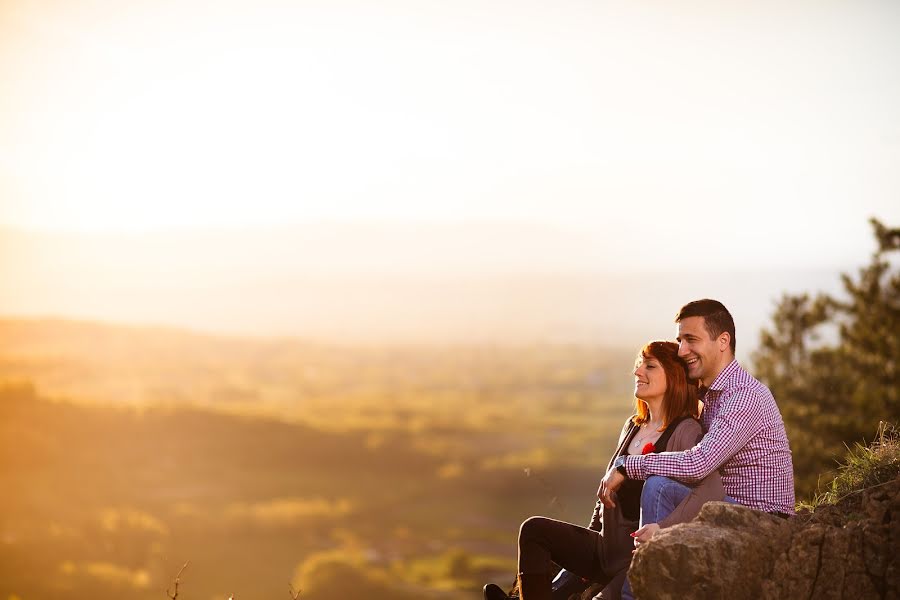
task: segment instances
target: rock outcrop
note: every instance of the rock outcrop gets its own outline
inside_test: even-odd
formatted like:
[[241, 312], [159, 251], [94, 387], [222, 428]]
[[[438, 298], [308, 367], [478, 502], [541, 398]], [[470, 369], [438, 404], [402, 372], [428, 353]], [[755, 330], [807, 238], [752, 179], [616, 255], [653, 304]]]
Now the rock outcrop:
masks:
[[786, 520], [737, 505], [720, 502], [708, 503], [694, 521], [661, 531], [651, 542], [642, 546], [635, 552], [629, 576], [637, 598], [658, 600], [727, 598], [731, 600], [754, 599], [867, 598], [900, 599], [900, 477], [884, 484], [857, 493], [832, 506], [821, 507], [813, 513], [803, 513]]

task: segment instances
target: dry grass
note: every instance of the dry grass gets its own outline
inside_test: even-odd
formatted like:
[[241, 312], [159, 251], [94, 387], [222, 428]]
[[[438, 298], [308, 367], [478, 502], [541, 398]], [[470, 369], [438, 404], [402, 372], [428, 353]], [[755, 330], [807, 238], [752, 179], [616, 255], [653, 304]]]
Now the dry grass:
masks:
[[834, 505], [854, 495], [892, 481], [900, 475], [900, 432], [895, 425], [882, 421], [879, 425], [875, 438], [869, 445], [855, 444], [853, 448], [849, 448], [844, 460], [832, 478], [824, 485], [820, 484], [819, 489], [811, 500], [799, 503], [798, 508], [812, 511], [821, 506]]

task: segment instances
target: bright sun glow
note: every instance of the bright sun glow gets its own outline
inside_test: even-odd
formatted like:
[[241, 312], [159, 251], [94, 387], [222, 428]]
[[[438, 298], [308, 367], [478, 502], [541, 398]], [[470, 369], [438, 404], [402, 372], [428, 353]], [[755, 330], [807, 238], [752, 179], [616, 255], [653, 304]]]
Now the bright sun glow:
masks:
[[900, 4], [807, 0], [732, 5], [694, 0], [661, 3], [369, 0], [214, 2], [195, 0], [11, 1], [0, 7], [0, 313], [166, 323], [217, 330], [312, 335], [444, 336], [503, 339], [526, 330], [531, 340], [563, 334], [590, 340], [669, 332], [672, 307], [699, 294], [722, 296], [751, 328], [762, 319], [777, 294], [835, 280], [834, 270], [864, 263], [873, 246], [867, 218], [900, 223], [900, 35]]
[[345, 2], [267, 3], [121, 3], [99, 0], [88, 4], [11, 2], [3, 4], [0, 64], [0, 168], [4, 223], [35, 228], [125, 231], [174, 227], [246, 226], [328, 219], [366, 220], [521, 219], [602, 232], [625, 244], [640, 234], [670, 235], [702, 215], [724, 228], [736, 222], [780, 235], [798, 235], [795, 223], [808, 223], [815, 206], [829, 205], [801, 235], [859, 220], [853, 243], [866, 242], [865, 216], [896, 216], [899, 87], [896, 8], [884, 7], [884, 15], [853, 10], [846, 4], [762, 4], [740, 10], [690, 3], [666, 6], [490, 3]]

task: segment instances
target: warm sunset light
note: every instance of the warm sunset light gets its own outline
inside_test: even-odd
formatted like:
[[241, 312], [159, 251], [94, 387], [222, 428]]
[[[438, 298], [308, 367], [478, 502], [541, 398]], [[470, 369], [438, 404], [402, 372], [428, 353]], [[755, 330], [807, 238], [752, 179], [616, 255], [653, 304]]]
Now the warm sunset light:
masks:
[[[753, 433], [780, 445], [748, 449], [753, 469], [777, 455], [786, 490], [793, 474], [799, 501], [813, 497], [847, 447], [864, 438], [894, 439], [887, 421], [897, 416], [897, 255], [900, 197], [900, 3], [887, 0], [669, 1], [357, 0], [2, 0], [0, 18], [0, 490], [0, 599], [212, 600], [292, 597], [296, 600], [476, 600], [490, 581], [504, 598], [518, 570], [517, 531], [531, 514], [586, 525], [620, 431], [641, 432], [621, 448], [663, 450], [653, 414], [642, 430], [627, 418], [646, 404], [683, 400], [681, 450], [712, 428], [694, 419], [705, 366], [727, 357], [771, 388], [778, 411], [742, 404], [734, 414], [769, 419]], [[686, 361], [667, 344], [669, 376], [638, 351], [646, 342], [679, 336], [673, 315], [686, 301], [709, 297], [724, 301], [737, 323], [735, 336], [717, 337]], [[851, 507], [873, 521], [843, 529], [828, 521], [830, 548], [854, 550], [842, 535], [889, 540], [888, 487], [867, 481], [878, 507]], [[860, 562], [846, 562], [854, 597], [891, 596], [897, 558], [872, 559], [885, 575], [872, 584]], [[777, 576], [756, 577], [769, 593], [725, 579], [742, 568], [713, 568], [716, 577], [752, 597], [818, 597], [825, 584], [787, 590]], [[792, 543], [815, 543], [822, 571], [844, 573], [823, 557], [824, 536], [793, 532]], [[696, 490], [727, 474], [736, 453], [709, 466]], [[814, 567], [780, 563], [793, 586]], [[773, 515], [794, 510], [786, 491]], [[710, 540], [764, 539], [754, 532]], [[638, 515], [640, 493], [623, 493]], [[638, 522], [621, 510], [618, 529]], [[779, 533], [799, 521], [777, 521]]]
[[[865, 217], [897, 215], [898, 115], [896, 8], [887, 3], [866, 10], [843, 3], [765, 3], [739, 8], [687, 2], [664, 5], [563, 4], [366, 2], [349, 0], [340, 2], [201, 3], [5, 3], [0, 16], [2, 222], [34, 229], [128, 231], [177, 227], [241, 227], [334, 219], [428, 220], [471, 219], [540, 221], [612, 236], [616, 243], [632, 243], [636, 237], [675, 236], [701, 215], [743, 246], [765, 231], [776, 240], [794, 240], [792, 250], [808, 261], [825, 251], [832, 261], [866, 242]], [[743, 262], [774, 259], [771, 249], [731, 249], [725, 253]], [[852, 221], [856, 227], [825, 245], [817, 241]]]

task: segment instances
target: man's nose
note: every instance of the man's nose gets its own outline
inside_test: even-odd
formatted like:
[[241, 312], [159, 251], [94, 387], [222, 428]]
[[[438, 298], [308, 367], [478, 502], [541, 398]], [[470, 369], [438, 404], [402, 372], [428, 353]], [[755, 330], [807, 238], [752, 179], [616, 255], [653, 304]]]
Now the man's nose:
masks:
[[678, 356], [683, 357], [690, 353], [689, 352], [688, 348], [687, 350], [686, 344], [684, 341], [680, 341], [678, 345], [678, 353], [677, 351]]

